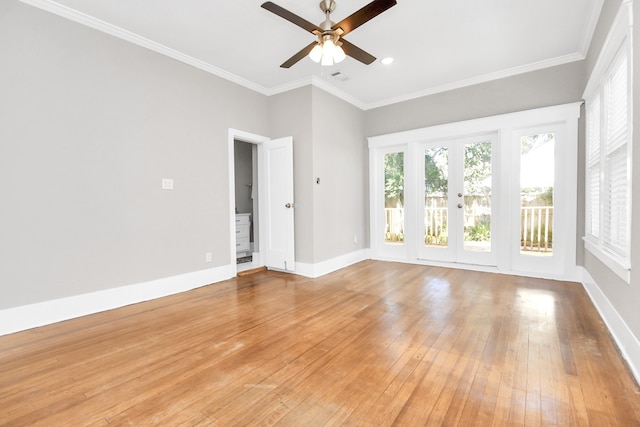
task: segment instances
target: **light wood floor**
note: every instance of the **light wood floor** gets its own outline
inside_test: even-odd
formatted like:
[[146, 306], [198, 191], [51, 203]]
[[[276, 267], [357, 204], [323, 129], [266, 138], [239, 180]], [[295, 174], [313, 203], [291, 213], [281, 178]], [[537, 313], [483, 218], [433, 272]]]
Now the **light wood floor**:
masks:
[[579, 284], [413, 265], [366, 261], [316, 280], [265, 271], [181, 294], [7, 336], [0, 337], [0, 425], [21, 426], [176, 425], [262, 425], [317, 426], [427, 425], [628, 426], [640, 425], [640, 393], [592, 304]]

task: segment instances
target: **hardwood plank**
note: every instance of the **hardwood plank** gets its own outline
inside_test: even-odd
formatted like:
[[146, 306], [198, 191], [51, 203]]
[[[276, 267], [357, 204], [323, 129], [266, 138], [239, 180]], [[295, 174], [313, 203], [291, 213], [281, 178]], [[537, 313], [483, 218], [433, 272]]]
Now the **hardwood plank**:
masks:
[[406, 264], [366, 261], [315, 280], [266, 270], [177, 295], [31, 330], [0, 337], [0, 426], [101, 425], [435, 425], [621, 425], [640, 425], [640, 391], [586, 293], [579, 284]]

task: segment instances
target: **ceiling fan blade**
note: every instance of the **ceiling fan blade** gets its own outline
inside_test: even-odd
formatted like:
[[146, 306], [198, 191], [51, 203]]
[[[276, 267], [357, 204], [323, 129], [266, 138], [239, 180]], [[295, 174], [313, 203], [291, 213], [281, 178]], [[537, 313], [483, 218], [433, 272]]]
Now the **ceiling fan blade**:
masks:
[[322, 31], [314, 24], [283, 8], [269, 1], [262, 4], [261, 7], [277, 15], [302, 28], [312, 33], [316, 30], [321, 32]]
[[317, 42], [314, 41], [294, 55], [282, 64], [279, 66], [282, 68], [289, 68], [309, 54], [309, 53], [317, 43]]
[[375, 0], [370, 3], [343, 20], [332, 26], [333, 31], [340, 27], [343, 31], [344, 36], [355, 29], [393, 6], [397, 4], [396, 0]]
[[339, 38], [342, 43], [342, 48], [346, 55], [350, 56], [355, 59], [367, 65], [369, 65], [377, 59], [365, 51], [354, 45], [343, 38]]

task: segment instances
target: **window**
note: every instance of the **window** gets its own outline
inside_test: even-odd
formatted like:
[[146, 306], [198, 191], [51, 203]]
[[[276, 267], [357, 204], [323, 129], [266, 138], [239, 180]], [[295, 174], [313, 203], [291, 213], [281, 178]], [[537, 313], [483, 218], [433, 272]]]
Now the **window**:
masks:
[[520, 137], [520, 204], [521, 208], [520, 219], [520, 254], [531, 256], [552, 256], [553, 254], [555, 159], [555, 133], [551, 132], [528, 134]]
[[571, 280], [578, 280], [576, 265], [577, 172], [578, 124], [581, 102], [428, 127], [368, 138], [370, 167], [370, 230], [371, 258], [377, 259], [522, 274]]
[[631, 51], [625, 26], [627, 21], [624, 17], [630, 6], [623, 5], [621, 11], [612, 28], [611, 42], [603, 48], [601, 59], [595, 68], [585, 93], [587, 118], [586, 118], [585, 213], [585, 247], [623, 279], [629, 282], [630, 254], [631, 182], [631, 82], [629, 68], [631, 61]]
[[384, 197], [385, 203], [384, 207], [385, 211], [385, 243], [396, 244], [404, 244], [404, 152], [396, 152], [390, 153], [384, 155]]

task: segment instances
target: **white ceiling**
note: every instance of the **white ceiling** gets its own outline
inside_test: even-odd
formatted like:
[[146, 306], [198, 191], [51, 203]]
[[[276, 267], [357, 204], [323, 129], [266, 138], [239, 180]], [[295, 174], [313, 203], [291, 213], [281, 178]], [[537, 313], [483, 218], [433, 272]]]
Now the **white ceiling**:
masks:
[[[28, 3], [163, 53], [268, 95], [311, 83], [318, 85], [362, 108], [366, 109], [437, 92], [582, 59], [586, 53], [604, 0], [398, 0], [398, 4], [350, 33], [346, 39], [379, 59], [368, 66], [349, 58], [334, 67], [323, 67], [306, 58], [289, 69], [279, 68], [280, 64], [314, 40], [313, 35], [260, 7], [264, 0], [46, 0], [21, 0]], [[279, 5], [311, 22], [318, 24], [325, 19], [318, 6], [319, 0], [273, 0]], [[332, 21], [339, 21], [367, 4], [371, 0], [337, 0], [337, 7], [332, 16]], [[393, 64], [385, 66], [379, 60], [388, 56], [395, 58]], [[330, 76], [337, 71], [349, 78], [343, 82]]]

